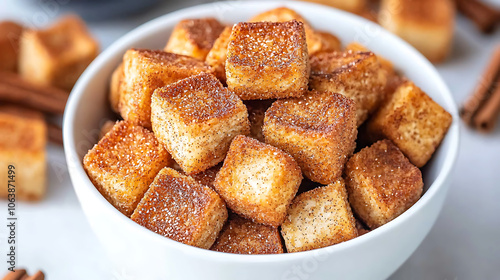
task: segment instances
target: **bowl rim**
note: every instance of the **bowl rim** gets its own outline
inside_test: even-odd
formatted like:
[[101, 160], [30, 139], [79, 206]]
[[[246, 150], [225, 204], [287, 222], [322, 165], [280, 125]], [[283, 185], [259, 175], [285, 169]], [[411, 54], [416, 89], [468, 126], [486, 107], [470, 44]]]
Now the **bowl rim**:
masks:
[[349, 21], [357, 21], [372, 27], [379, 27], [378, 25], [363, 18], [353, 14], [330, 7], [318, 4], [295, 1], [225, 1], [198, 5], [168, 13], [147, 22], [127, 33], [108, 47], [88, 66], [75, 85], [69, 97], [65, 110], [63, 122], [63, 131], [64, 149], [72, 184], [76, 192], [83, 191], [92, 196], [96, 203], [102, 204], [104, 210], [114, 212], [109, 214], [122, 221], [125, 226], [136, 235], [151, 239], [167, 247], [173, 247], [185, 253], [208, 259], [216, 257], [220, 260], [228, 262], [261, 263], [267, 263], [287, 261], [301, 259], [327, 253], [346, 250], [352, 247], [359, 246], [371, 239], [390, 231], [403, 221], [425, 207], [444, 185], [445, 181], [449, 178], [457, 158], [459, 147], [459, 129], [457, 107], [447, 86], [433, 65], [415, 49], [403, 40], [381, 28], [381, 35], [390, 39], [417, 58], [424, 66], [428, 76], [434, 76], [438, 82], [435, 86], [441, 93], [449, 111], [453, 117], [453, 121], [447, 133], [451, 139], [449, 147], [445, 152], [446, 159], [437, 177], [420, 199], [406, 211], [388, 223], [359, 237], [334, 245], [308, 251], [271, 255], [243, 255], [218, 252], [187, 245], [170, 239], [153, 232], [137, 224], [114, 208], [98, 191], [87, 176], [77, 152], [74, 134], [73, 125], [77, 117], [75, 114], [86, 89], [87, 84], [92, 80], [99, 69], [107, 64], [109, 59], [124, 47], [138, 41], [142, 38], [146, 37], [158, 27], [171, 24], [175, 25], [179, 20], [199, 11], [207, 9], [215, 9], [220, 5], [233, 5], [241, 8], [248, 5], [260, 5], [263, 11], [275, 7], [286, 6], [299, 11], [303, 7], [326, 10], [334, 16], [341, 17]]

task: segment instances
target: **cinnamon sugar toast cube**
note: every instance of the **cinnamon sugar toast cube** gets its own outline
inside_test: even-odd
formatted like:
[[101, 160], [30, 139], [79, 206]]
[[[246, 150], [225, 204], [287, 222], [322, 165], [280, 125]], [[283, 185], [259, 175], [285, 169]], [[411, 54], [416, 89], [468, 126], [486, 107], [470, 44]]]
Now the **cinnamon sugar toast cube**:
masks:
[[360, 13], [366, 8], [367, 4], [367, 0], [306, 0], [306, 1], [318, 3], [331, 6], [333, 7], [353, 13], [358, 14]]
[[331, 33], [324, 31], [318, 31], [317, 34], [321, 40], [321, 48], [316, 52], [328, 52], [341, 51], [341, 42], [339, 38]]
[[[9, 193], [11, 194], [15, 191], [15, 199], [32, 201], [42, 199], [46, 191], [46, 153], [45, 149], [47, 141], [47, 126], [45, 122], [44, 117], [41, 113], [23, 108], [11, 106], [0, 106], [0, 167], [2, 171], [0, 174], [0, 197], [10, 199]], [[12, 186], [15, 186], [15, 190], [12, 190]]]
[[232, 143], [223, 165], [216, 177], [214, 184], [216, 190], [226, 202], [229, 208], [238, 214], [254, 222], [276, 227], [284, 221], [288, 207], [297, 191], [302, 179], [300, 168], [290, 155], [273, 146], [262, 143], [255, 139], [244, 136], [237, 136]]
[[369, 122], [367, 127], [370, 134], [376, 138], [386, 138], [391, 140], [409, 159], [414, 164], [418, 167], [424, 166], [430, 158], [444, 137], [452, 121], [452, 116], [411, 81], [406, 81], [400, 85], [386, 103], [382, 105], [380, 109]]
[[148, 190], [138, 205], [131, 217], [132, 220], [154, 232], [179, 242], [200, 248], [209, 249], [213, 244], [228, 217], [228, 213], [224, 202], [214, 190], [197, 182], [193, 178], [181, 174], [173, 169], [166, 167], [159, 172]]
[[363, 149], [351, 157], [346, 166], [345, 175], [346, 185], [349, 196], [349, 200], [354, 211], [357, 215], [369, 228], [373, 229], [379, 227], [395, 218], [412, 206], [421, 196], [423, 188], [423, 184], [421, 171], [417, 167], [410, 163], [400, 150], [389, 140], [381, 140], [369, 147]]
[[409, 0], [382, 0], [378, 17], [380, 25], [405, 40], [412, 45], [432, 62], [436, 63], [444, 61], [450, 52], [452, 46], [456, 12], [454, 1], [450, 0], [421, 0], [417, 1]]
[[295, 20], [285, 22], [267, 22], [239, 23], [233, 26], [227, 53], [226, 68], [226, 80], [228, 88], [244, 100], [282, 98], [301, 96], [307, 89], [309, 73], [309, 60], [303, 23]]
[[227, 51], [232, 30], [232, 27], [226, 27], [215, 41], [212, 48], [208, 53], [205, 61], [208, 65], [212, 67], [214, 71], [214, 75], [225, 84], [226, 80], [225, 66], [227, 55]]
[[164, 49], [167, 52], [169, 52], [189, 56], [202, 60], [204, 60], [214, 44], [214, 43], [224, 29], [224, 25], [214, 18], [200, 18], [198, 19], [189, 19], [181, 20], [175, 27]]
[[313, 181], [325, 184], [333, 183], [341, 174], [345, 163], [354, 150], [357, 132], [356, 121], [356, 113], [354, 101], [339, 94], [327, 92], [320, 93], [313, 91], [301, 97], [277, 101], [266, 111], [263, 130], [266, 143], [275, 146], [292, 155], [299, 165], [304, 175]]
[[215, 180], [217, 174], [222, 166], [222, 164], [219, 164], [206, 170], [202, 172], [190, 175], [193, 179], [194, 179], [199, 183], [209, 187], [213, 189], [213, 184]]
[[169, 164], [171, 159], [168, 153], [157, 140], [152, 133], [144, 128], [125, 121], [121, 121], [116, 123], [112, 129], [85, 155], [83, 162], [84, 167], [90, 179], [99, 191], [112, 205], [126, 216], [130, 216], [153, 180], [156, 175], [161, 169]]
[[45, 30], [28, 30], [22, 33], [20, 43], [19, 66], [19, 72], [22, 77], [29, 81], [45, 85], [52, 85], [63, 89], [70, 90], [73, 86], [81, 74], [97, 55], [99, 50], [98, 42], [92, 38], [86, 27], [84, 22], [77, 16], [67, 16], [59, 21], [51, 27]]
[[240, 134], [248, 134], [249, 130], [248, 114], [246, 108], [240, 99], [229, 91], [211, 74], [205, 73], [190, 77], [160, 89], [156, 90], [152, 98], [152, 117], [153, 131], [185, 173], [189, 175], [201, 172], [221, 162], [224, 158], [234, 137]]
[[119, 105], [121, 90], [121, 85], [123, 82], [123, 63], [122, 61], [113, 72], [111, 78], [110, 82], [109, 95], [109, 99], [112, 110], [117, 113], [119, 112]]
[[299, 21], [303, 23], [306, 36], [306, 38], [308, 53], [311, 54], [318, 52], [323, 46], [322, 45], [323, 42], [321, 36], [315, 32], [308, 22], [308, 21], [295, 11], [289, 8], [285, 7], [280, 7], [264, 12], [253, 17], [248, 22], [285, 22], [293, 20]]
[[[388, 75], [392, 75], [395, 74], [393, 63], [379, 55], [377, 55], [377, 58], [382, 68], [386, 71]], [[346, 51], [359, 52], [371, 52], [369, 49], [357, 42], [352, 42], [347, 45], [345, 49]]]
[[235, 214], [230, 214], [228, 221], [222, 230], [214, 245], [210, 249], [216, 251], [237, 254], [278, 254], [283, 253], [283, 247], [280, 234], [277, 228], [259, 224], [243, 218]]
[[151, 129], [151, 97], [155, 89], [168, 85], [190, 76], [205, 72], [211, 72], [210, 67], [203, 62], [191, 57], [166, 52], [158, 50], [136, 49], [130, 49], [125, 54], [123, 60], [123, 81], [120, 87], [121, 92], [118, 106], [121, 116], [126, 120]]
[[340, 178], [339, 180], [326, 186], [317, 188], [299, 195], [294, 199], [288, 211], [287, 217], [281, 228], [281, 232], [288, 252], [297, 252], [311, 250], [329, 246], [355, 238], [358, 234], [356, 226], [356, 222], [351, 210], [348, 200], [347, 192], [345, 188], [344, 181]]
[[19, 41], [24, 28], [20, 25], [14, 22], [10, 21], [4, 21], [0, 23], [0, 70], [5, 71], [12, 72], [16, 72], [18, 67]]
[[339, 93], [356, 101], [357, 115], [357, 125], [360, 126], [377, 107], [384, 95], [384, 89], [386, 81], [386, 73], [381, 71], [381, 67], [376, 56], [370, 52], [356, 52], [349, 51], [345, 52], [341, 52], [321, 53], [311, 57], [311, 75], [309, 83], [310, 88], [321, 92], [326, 91]]
[[262, 101], [258, 100], [249, 100], [243, 102], [247, 108], [249, 117], [250, 127], [250, 132], [249, 136], [262, 142], [266, 142], [265, 141], [262, 129], [264, 122], [265, 114], [266, 110], [270, 107], [275, 100], [266, 100]]

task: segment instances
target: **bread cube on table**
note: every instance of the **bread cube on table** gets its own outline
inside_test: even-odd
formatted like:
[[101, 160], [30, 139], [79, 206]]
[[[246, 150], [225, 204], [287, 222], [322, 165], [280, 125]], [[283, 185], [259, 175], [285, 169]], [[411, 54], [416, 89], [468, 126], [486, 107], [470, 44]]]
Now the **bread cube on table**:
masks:
[[248, 134], [249, 130], [248, 113], [242, 101], [235, 95], [222, 86], [214, 75], [203, 73], [180, 81], [160, 89], [156, 90], [152, 98], [152, 127], [156, 136], [163, 144], [187, 175], [198, 173], [216, 165], [223, 160], [234, 137], [241, 134]]
[[43, 197], [46, 191], [46, 153], [45, 149], [47, 141], [47, 126], [45, 122], [44, 117], [41, 113], [23, 108], [3, 105], [5, 106], [0, 106], [0, 168], [2, 168], [0, 175], [0, 197], [9, 199], [9, 194], [15, 194], [17, 200], [26, 200], [30, 201], [39, 200]]
[[264, 12], [255, 16], [248, 21], [253, 22], [285, 22], [295, 20], [302, 22], [304, 24], [308, 53], [311, 54], [318, 52], [323, 47], [323, 43], [322, 39], [320, 35], [316, 33], [309, 23], [299, 14], [295, 11], [289, 8], [285, 7], [280, 7]]
[[283, 253], [283, 247], [280, 234], [277, 228], [256, 223], [238, 216], [235, 214], [230, 214], [227, 222], [216, 241], [210, 250], [238, 254], [278, 254]]
[[158, 172], [164, 167], [170, 164], [171, 159], [169, 154], [157, 140], [151, 132], [144, 128], [125, 121], [120, 121], [114, 125], [112, 129], [85, 155], [83, 162], [84, 168], [94, 185], [105, 198], [116, 208], [126, 216], [130, 216], [141, 199]]
[[313, 181], [325, 184], [333, 183], [341, 174], [345, 163], [354, 150], [357, 132], [355, 103], [350, 99], [337, 93], [312, 91], [301, 97], [277, 101], [266, 111], [263, 130], [266, 143], [275, 146], [292, 155], [299, 165], [304, 175]]
[[225, 27], [225, 28], [213, 44], [213, 46], [206, 56], [205, 62], [213, 68], [214, 74], [221, 82], [226, 83], [226, 79], [225, 66], [227, 55], [227, 51], [232, 30], [232, 27]]
[[201, 248], [208, 249], [212, 246], [224, 224], [228, 217], [228, 213], [224, 202], [214, 190], [197, 182], [193, 178], [181, 174], [173, 169], [166, 167], [160, 171], [130, 218], [140, 225], [154, 232], [179, 242]]
[[371, 229], [379, 227], [394, 219], [413, 205], [421, 196], [423, 189], [423, 184], [421, 171], [409, 161], [397, 147], [389, 140], [381, 140], [353, 155], [346, 165], [345, 178], [350, 203], [353, 210], [362, 221]]
[[285, 221], [281, 227], [281, 232], [288, 252], [298, 252], [321, 248], [329, 246], [352, 239], [358, 236], [355, 219], [350, 208], [347, 194], [343, 180], [340, 179], [335, 182], [323, 187], [319, 187], [299, 195], [292, 202]]
[[326, 91], [339, 93], [354, 100], [356, 104], [357, 125], [360, 126], [377, 107], [384, 96], [384, 90], [386, 82], [386, 72], [381, 70], [381, 66], [376, 56], [370, 52], [356, 52], [348, 51], [346, 52], [339, 52], [321, 53], [311, 57], [311, 75], [309, 83], [310, 89], [316, 90], [321, 92]]
[[455, 15], [455, 5], [453, 0], [421, 0], [417, 1], [411, 0], [382, 0], [379, 13], [379, 23], [383, 27], [404, 39], [418, 50], [432, 62], [442, 62], [448, 55], [452, 45], [454, 29]]
[[123, 58], [123, 81], [120, 87], [120, 97], [118, 106], [121, 116], [126, 120], [151, 129], [151, 97], [155, 89], [163, 87], [193, 75], [212, 71], [208, 65], [197, 59], [190, 57], [166, 52], [158, 50], [138, 49], [130, 49], [125, 54]]
[[303, 23], [295, 20], [286, 22], [268, 22], [238, 23], [233, 27], [227, 52], [226, 69], [226, 81], [228, 88], [244, 100], [298, 97], [306, 92], [309, 74], [309, 60]]
[[9, 21], [0, 22], [0, 71], [16, 72], [18, 67], [19, 42], [21, 35], [23, 31], [23, 27], [15, 22]]
[[302, 179], [302, 174], [299, 167], [291, 156], [277, 148], [260, 142], [252, 138], [244, 136], [237, 136], [232, 143], [223, 165], [216, 177], [214, 188], [226, 202], [228, 207], [236, 213], [254, 222], [276, 227], [284, 221], [288, 207], [297, 191]]
[[198, 19], [186, 19], [179, 22], [174, 29], [164, 49], [167, 53], [168, 52], [189, 56], [202, 60], [205, 60], [206, 56], [212, 48], [216, 40], [224, 29], [226, 27], [214, 18], [200, 18]]
[[376, 139], [386, 138], [391, 140], [409, 159], [412, 163], [418, 167], [424, 166], [429, 160], [444, 137], [450, 126], [452, 121], [452, 116], [411, 81], [406, 81], [401, 84], [387, 102], [385, 102], [369, 122], [367, 127], [369, 134]]
[[22, 77], [29, 81], [45, 85], [52, 85], [63, 89], [70, 90], [73, 86], [81, 74], [97, 55], [99, 50], [98, 42], [91, 37], [83, 21], [76, 16], [67, 16], [60, 20], [50, 28], [43, 30], [28, 30], [23, 33], [20, 41], [19, 68], [19, 72]]

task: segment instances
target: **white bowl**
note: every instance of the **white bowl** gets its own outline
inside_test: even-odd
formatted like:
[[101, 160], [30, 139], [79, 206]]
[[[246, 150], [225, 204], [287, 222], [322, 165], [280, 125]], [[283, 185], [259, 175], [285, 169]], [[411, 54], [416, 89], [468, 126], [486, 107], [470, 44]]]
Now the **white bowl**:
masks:
[[[151, 21], [127, 34], [102, 53], [87, 69], [74, 87], [67, 105], [64, 120], [64, 145], [70, 176], [82, 207], [94, 231], [107, 251], [117, 273], [136, 279], [323, 279], [327, 278], [350, 279], [383, 279], [389, 276], [414, 252], [433, 225], [442, 207], [450, 181], [450, 173], [457, 157], [459, 133], [457, 110], [449, 90], [433, 66], [411, 46], [372, 23], [360, 17], [320, 5], [298, 2], [246, 2], [221, 2], [202, 5], [178, 11]], [[359, 41], [375, 52], [391, 60], [397, 68], [424, 90], [437, 102], [453, 115], [454, 120], [448, 133], [433, 158], [424, 169], [425, 193], [417, 203], [404, 213], [387, 224], [358, 238], [333, 246], [305, 252], [276, 255], [238, 255], [215, 252], [185, 245], [156, 234], [138, 225], [120, 213], [104, 199], [92, 184], [82, 166], [82, 158], [97, 140], [100, 125], [110, 114], [107, 98], [108, 83], [112, 72], [126, 50], [132, 47], [161, 49], [165, 44], [174, 25], [182, 19], [213, 16], [226, 23], [233, 23], [246, 20], [258, 13], [279, 6], [286, 6], [298, 11], [316, 28], [335, 33], [344, 43]]]

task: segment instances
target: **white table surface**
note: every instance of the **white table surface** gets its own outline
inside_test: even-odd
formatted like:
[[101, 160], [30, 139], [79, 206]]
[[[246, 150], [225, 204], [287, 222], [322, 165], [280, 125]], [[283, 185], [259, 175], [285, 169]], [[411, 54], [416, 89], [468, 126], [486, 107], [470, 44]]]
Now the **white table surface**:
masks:
[[[434, 279], [451, 280], [474, 279], [500, 279], [500, 124], [492, 134], [483, 135], [468, 129], [462, 125], [460, 152], [454, 173], [454, 180], [442, 212], [436, 224], [422, 244], [412, 256], [390, 279]], [[65, 164], [64, 153], [61, 147], [50, 145], [48, 149], [49, 173], [49, 186], [46, 199], [38, 203], [18, 203], [17, 209], [18, 221], [18, 267], [26, 267], [31, 272], [42, 268], [49, 279], [124, 279], [119, 274], [108, 269], [108, 259], [84, 216], [72, 187]], [[489, 36], [481, 35], [465, 18], [459, 17], [457, 26], [453, 53], [450, 59], [437, 67], [450, 88], [457, 103], [461, 104], [473, 89], [495, 45], [500, 43], [500, 30]], [[147, 12], [120, 20], [94, 22], [89, 24], [91, 31], [100, 41], [103, 49], [125, 33], [142, 23], [171, 11], [190, 6], [203, 1], [185, 0], [180, 3], [164, 3]], [[54, 21], [67, 4], [55, 5], [49, 10], [41, 6], [41, 2], [67, 3], [72, 1], [39, 1], [1, 0], [0, 5], [0, 20], [13, 19], [32, 26], [39, 26]], [[6, 249], [6, 227], [0, 225], [0, 274], [6, 271], [5, 255]], [[6, 221], [7, 205], [3, 200], [0, 204], [0, 221]]]

